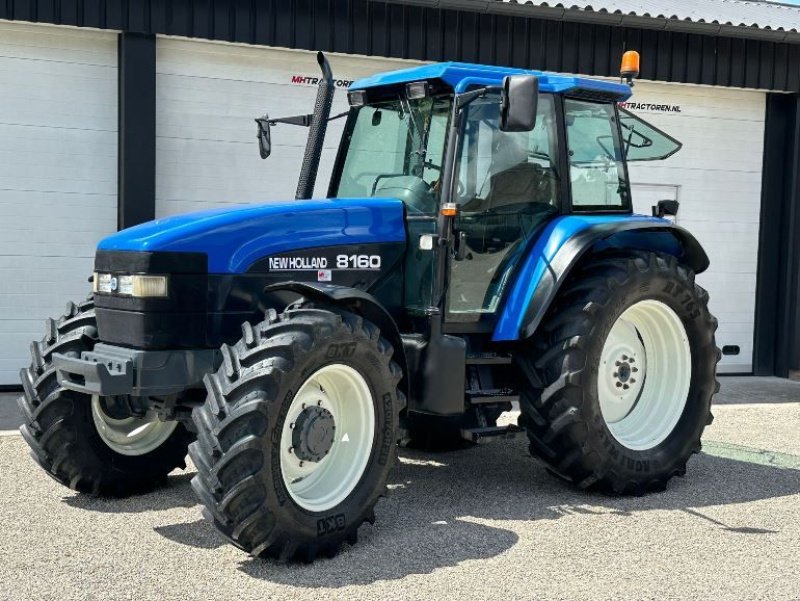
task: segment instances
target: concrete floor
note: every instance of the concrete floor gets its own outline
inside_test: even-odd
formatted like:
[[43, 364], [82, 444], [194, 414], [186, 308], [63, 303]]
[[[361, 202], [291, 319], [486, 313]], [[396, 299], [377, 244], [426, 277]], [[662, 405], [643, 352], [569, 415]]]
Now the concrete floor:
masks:
[[[616, 498], [578, 492], [551, 478], [527, 454], [523, 438], [451, 453], [431, 454], [404, 451], [390, 479], [392, 494], [378, 505], [376, 526], [362, 526], [358, 545], [345, 547], [338, 557], [308, 565], [283, 565], [251, 558], [224, 542], [203, 519], [189, 485], [192, 470], [174, 474], [165, 490], [125, 500], [101, 500], [80, 496], [54, 483], [28, 458], [25, 444], [17, 434], [0, 436], [0, 599], [378, 599], [702, 599], [800, 599], [800, 383], [773, 379], [723, 377], [714, 424], [707, 430], [703, 452], [690, 461], [687, 477], [674, 480], [666, 492], [639, 498]], [[0, 430], [14, 430], [17, 412], [0, 400]]]

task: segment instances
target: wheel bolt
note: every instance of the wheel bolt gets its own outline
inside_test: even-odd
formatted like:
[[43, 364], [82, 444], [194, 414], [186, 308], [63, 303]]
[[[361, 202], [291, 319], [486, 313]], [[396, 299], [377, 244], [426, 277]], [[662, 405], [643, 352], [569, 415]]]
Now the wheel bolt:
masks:
[[634, 363], [635, 361], [635, 360], [632, 356], [629, 360], [630, 363]]
[[616, 367], [617, 365], [618, 367], [622, 365], [623, 364], [619, 361], [616, 361], [615, 363]]
[[318, 400], [317, 405], [320, 406], [322, 405], [322, 400]]
[[618, 373], [616, 372], [615, 371], [612, 375], [612, 377], [616, 378], [618, 377]]
[[624, 390], [628, 390], [629, 388], [630, 387], [626, 384], [622, 386], [624, 387], [623, 388]]
[[301, 404], [301, 409], [305, 409], [306, 408], [306, 404], [304, 403]]
[[630, 382], [631, 384], [635, 384], [636, 382], [636, 380], [632, 378], [631, 377]]
[[622, 361], [627, 361], [628, 359], [629, 358], [625, 355], [622, 356]]
[[304, 465], [304, 461], [301, 460], [299, 463], [299, 467], [303, 467]]
[[639, 371], [638, 368], [634, 367], [632, 368], [632, 372], [634, 372], [635, 373]]
[[288, 450], [289, 453], [294, 453], [294, 448], [292, 447], [291, 446]]
[[622, 383], [621, 382], [617, 382], [616, 385], [617, 389], [618, 388], [622, 387]]
[[290, 429], [294, 429], [295, 427], [295, 423], [290, 423]]

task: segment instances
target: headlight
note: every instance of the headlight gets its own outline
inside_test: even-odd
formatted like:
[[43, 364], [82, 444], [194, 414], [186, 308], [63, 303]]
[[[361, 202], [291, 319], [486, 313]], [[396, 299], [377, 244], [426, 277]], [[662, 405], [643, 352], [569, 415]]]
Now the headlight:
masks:
[[168, 296], [168, 282], [167, 276], [145, 275], [119, 275], [95, 273], [93, 288], [95, 292], [128, 296], [139, 298], [152, 297], [159, 297], [163, 298]]
[[[130, 294], [135, 297], [168, 297], [168, 285], [166, 276], [134, 275], [136, 276], [130, 276], [131, 280], [131, 290]], [[123, 293], [123, 285], [120, 281], [120, 293]]]

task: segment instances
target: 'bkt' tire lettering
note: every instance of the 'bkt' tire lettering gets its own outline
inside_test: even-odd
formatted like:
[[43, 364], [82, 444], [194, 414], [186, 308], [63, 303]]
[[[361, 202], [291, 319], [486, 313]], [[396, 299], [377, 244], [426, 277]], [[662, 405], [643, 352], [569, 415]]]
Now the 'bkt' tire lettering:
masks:
[[332, 344], [327, 349], [326, 357], [330, 359], [339, 358], [347, 358], [351, 357], [355, 354], [356, 346], [355, 342], [350, 343]]
[[346, 525], [345, 514], [338, 514], [336, 515], [330, 516], [317, 520], [317, 536], [319, 537], [338, 531], [344, 530]]

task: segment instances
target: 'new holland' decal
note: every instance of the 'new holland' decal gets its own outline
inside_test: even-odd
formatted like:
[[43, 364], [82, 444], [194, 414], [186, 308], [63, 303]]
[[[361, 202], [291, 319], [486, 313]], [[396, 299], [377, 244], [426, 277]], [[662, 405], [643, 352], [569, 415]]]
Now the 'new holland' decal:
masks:
[[[324, 269], [329, 268], [329, 258], [322, 256], [307, 257], [299, 256], [269, 257], [269, 271], [304, 271]], [[381, 256], [376, 254], [337, 254], [333, 260], [331, 267], [335, 270], [380, 270], [382, 262]]]
[[328, 265], [328, 259], [325, 257], [269, 257], [269, 271], [288, 271], [325, 269]]

